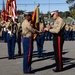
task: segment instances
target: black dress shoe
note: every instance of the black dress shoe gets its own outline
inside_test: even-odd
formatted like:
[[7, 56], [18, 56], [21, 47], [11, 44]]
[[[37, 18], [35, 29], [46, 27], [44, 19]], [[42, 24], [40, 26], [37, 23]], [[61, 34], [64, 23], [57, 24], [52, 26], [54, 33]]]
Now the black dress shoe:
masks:
[[44, 58], [44, 56], [42, 55], [40, 56], [37, 57], [39, 58]]
[[31, 71], [29, 72], [24, 72], [24, 74], [33, 74], [35, 73]]
[[41, 58], [41, 56], [38, 56], [38, 58]]
[[20, 53], [18, 56], [22, 56]]
[[15, 57], [11, 59], [17, 59]]
[[21, 53], [18, 53], [18, 56], [21, 56]]
[[61, 72], [63, 70], [53, 69], [54, 72]]
[[8, 58], [8, 60], [11, 60], [11, 58]]

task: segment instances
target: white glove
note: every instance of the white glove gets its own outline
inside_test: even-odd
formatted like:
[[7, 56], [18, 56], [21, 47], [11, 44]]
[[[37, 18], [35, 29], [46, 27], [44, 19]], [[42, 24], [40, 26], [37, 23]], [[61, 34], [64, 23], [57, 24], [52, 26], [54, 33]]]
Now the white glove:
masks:
[[11, 36], [11, 31], [9, 31], [8, 32]]
[[4, 31], [6, 31], [6, 28], [4, 28]]

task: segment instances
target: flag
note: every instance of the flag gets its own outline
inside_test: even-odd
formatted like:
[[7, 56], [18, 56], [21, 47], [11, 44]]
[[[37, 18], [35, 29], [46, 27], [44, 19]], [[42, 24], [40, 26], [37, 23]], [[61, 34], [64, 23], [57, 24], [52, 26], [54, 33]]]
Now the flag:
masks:
[[9, 14], [10, 16], [10, 11], [9, 13], [10, 9], [9, 9], [11, 6], [11, 1], [13, 0], [7, 0], [6, 3], [6, 11], [5, 15], [7, 19]]
[[7, 0], [6, 3], [6, 11], [8, 14], [9, 16], [9, 9], [11, 6], [11, 0]]
[[37, 26], [38, 28], [37, 24], [39, 23], [39, 9], [38, 5], [34, 11], [33, 10], [32, 19], [32, 23], [35, 25], [33, 27], [37, 29], [38, 29]]
[[13, 21], [15, 21], [15, 19], [17, 15], [17, 9], [16, 0], [12, 0], [11, 6], [12, 12], [11, 13]]
[[1, 15], [2, 20], [5, 20], [5, 7], [4, 0], [3, 1], [3, 3]]
[[[39, 6], [37, 6], [33, 12], [32, 17], [32, 23], [34, 28], [38, 30], [39, 28]], [[33, 37], [35, 39], [37, 35], [38, 34], [34, 34]]]
[[17, 15], [17, 9], [16, 0], [7, 0], [6, 5], [6, 11], [7, 15], [11, 15], [13, 20], [14, 21]]
[[7, 0], [9, 6], [10, 4], [11, 6], [11, 1], [13, 0]]

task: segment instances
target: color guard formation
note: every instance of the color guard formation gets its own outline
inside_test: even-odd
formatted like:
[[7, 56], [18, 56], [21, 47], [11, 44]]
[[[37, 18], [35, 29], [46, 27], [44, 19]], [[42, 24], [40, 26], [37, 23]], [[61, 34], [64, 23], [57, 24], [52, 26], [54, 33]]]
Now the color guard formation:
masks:
[[62, 55], [64, 40], [74, 40], [75, 38], [75, 25], [73, 25], [65, 24], [64, 20], [60, 17], [58, 11], [54, 11], [50, 13], [52, 19], [53, 18], [55, 20], [53, 26], [48, 20], [48, 23], [45, 23], [44, 19], [41, 18], [38, 24], [38, 29], [34, 28], [31, 21], [32, 21], [32, 15], [29, 13], [25, 13], [24, 16], [24, 21], [21, 23], [19, 23], [17, 16], [15, 20], [13, 23], [12, 17], [9, 15], [7, 20], [6, 21], [2, 21], [0, 24], [0, 37], [1, 37], [0, 39], [4, 40], [5, 43], [7, 43], [8, 53], [8, 58], [9, 60], [14, 59], [16, 58], [14, 57], [15, 51], [15, 45], [17, 41], [18, 49], [18, 55], [20, 56], [22, 55], [21, 50], [21, 43], [22, 41], [23, 51], [23, 73], [31, 73], [32, 56], [33, 50], [33, 40], [34, 42], [33, 36], [34, 34], [38, 34], [37, 35], [35, 40], [37, 44], [38, 58], [45, 56], [43, 54], [43, 49], [44, 41], [47, 40], [53, 40], [53, 44], [54, 52], [55, 57], [56, 69], [52, 70], [55, 72], [58, 72], [63, 71], [63, 64]]

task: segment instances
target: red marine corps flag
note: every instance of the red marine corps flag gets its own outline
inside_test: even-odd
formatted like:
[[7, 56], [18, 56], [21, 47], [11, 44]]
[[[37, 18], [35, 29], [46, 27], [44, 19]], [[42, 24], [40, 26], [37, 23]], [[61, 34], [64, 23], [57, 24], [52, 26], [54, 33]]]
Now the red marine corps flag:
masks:
[[[38, 30], [39, 26], [38, 27], [39, 23], [39, 5], [40, 7], [39, 3], [33, 12], [32, 17], [32, 23], [34, 28]], [[34, 34], [33, 38], [35, 39], [37, 35], [38, 34]]]

